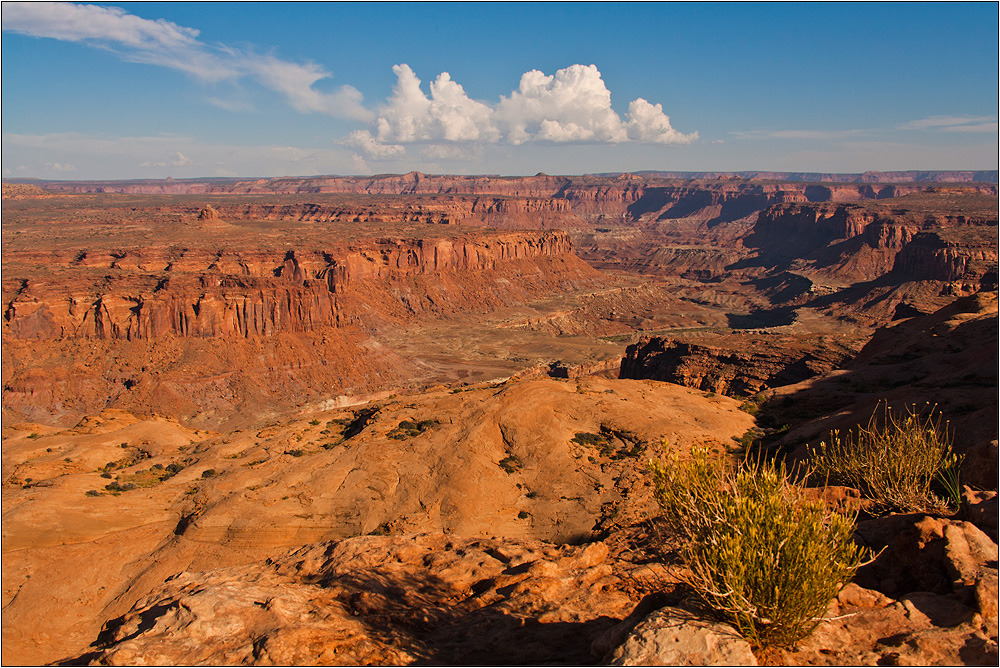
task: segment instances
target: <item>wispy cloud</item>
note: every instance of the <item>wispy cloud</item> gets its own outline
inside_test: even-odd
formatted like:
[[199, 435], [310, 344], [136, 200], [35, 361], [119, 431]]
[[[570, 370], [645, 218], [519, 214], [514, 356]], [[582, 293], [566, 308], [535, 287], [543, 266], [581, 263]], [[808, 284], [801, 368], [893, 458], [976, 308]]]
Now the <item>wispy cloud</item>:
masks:
[[862, 136], [871, 133], [871, 130], [856, 129], [838, 130], [814, 130], [791, 129], [789, 130], [764, 130], [734, 131], [730, 133], [732, 136], [745, 139], [772, 139], [811, 140], [836, 140]]
[[121, 8], [58, 2], [4, 2], [2, 6], [2, 30], [38, 37], [82, 43], [114, 53], [126, 61], [156, 65], [181, 71], [203, 82], [237, 81], [248, 78], [284, 96], [291, 106], [301, 112], [316, 112], [347, 119], [370, 121], [373, 115], [363, 106], [361, 92], [347, 85], [332, 93], [315, 90], [314, 83], [333, 76], [316, 63], [298, 63], [222, 45], [210, 45], [198, 39], [199, 31], [161, 19], [149, 20], [128, 13]]
[[535, 69], [522, 74], [519, 87], [493, 105], [469, 98], [461, 85], [444, 72], [429, 84], [430, 96], [423, 91], [420, 80], [407, 64], [393, 66], [397, 82], [389, 99], [378, 110], [372, 129], [352, 132], [340, 142], [363, 151], [374, 159], [397, 156], [408, 144], [463, 145], [546, 143], [579, 143], [614, 144], [633, 142], [672, 145], [690, 144], [698, 139], [698, 132], [684, 134], [674, 129], [660, 104], [653, 104], [641, 98], [631, 101], [625, 120], [611, 107], [611, 95], [595, 65], [572, 65], [549, 76]]
[[988, 116], [933, 116], [901, 124], [896, 128], [900, 130], [932, 130], [948, 132], [983, 132], [996, 133], [998, 129], [997, 117]]
[[179, 151], [174, 151], [167, 159], [156, 161], [145, 161], [139, 164], [143, 167], [165, 167], [169, 166], [174, 167], [182, 167], [191, 163], [192, 160]]
[[144, 178], [258, 175], [343, 173], [350, 170], [350, 151], [342, 147], [308, 148], [278, 145], [246, 146], [203, 142], [194, 137], [177, 135], [112, 137], [72, 133], [32, 134], [4, 133], [2, 138], [4, 177], [31, 176], [53, 178], [68, 178], [68, 172], [76, 171], [74, 165], [81, 166], [81, 178]]

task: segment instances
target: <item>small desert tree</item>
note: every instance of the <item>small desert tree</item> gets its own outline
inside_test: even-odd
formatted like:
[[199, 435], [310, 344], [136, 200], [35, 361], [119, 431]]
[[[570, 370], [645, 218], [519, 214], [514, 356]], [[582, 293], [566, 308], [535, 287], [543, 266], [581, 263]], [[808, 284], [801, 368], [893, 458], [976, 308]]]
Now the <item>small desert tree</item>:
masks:
[[703, 603], [759, 648], [786, 646], [809, 634], [821, 620], [830, 601], [863, 561], [861, 551], [852, 540], [854, 519], [829, 511], [822, 502], [805, 499], [802, 490], [790, 482], [784, 466], [760, 461], [737, 467], [726, 458], [714, 457], [705, 449], [695, 449], [689, 461], [682, 461], [675, 455], [651, 464], [657, 498], [669, 527], [681, 541], [681, 555], [690, 572], [688, 582]]

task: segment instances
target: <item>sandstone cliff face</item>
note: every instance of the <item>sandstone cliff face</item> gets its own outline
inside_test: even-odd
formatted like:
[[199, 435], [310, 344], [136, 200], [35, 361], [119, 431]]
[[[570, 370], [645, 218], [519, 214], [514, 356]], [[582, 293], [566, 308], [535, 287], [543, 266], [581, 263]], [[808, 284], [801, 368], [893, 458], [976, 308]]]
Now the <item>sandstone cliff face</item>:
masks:
[[751, 232], [742, 242], [748, 247], [757, 250], [757, 265], [773, 269], [809, 268], [844, 281], [871, 281], [892, 272], [891, 280], [899, 282], [909, 280], [964, 281], [977, 289], [984, 276], [996, 270], [997, 254], [995, 246], [996, 220], [947, 215], [930, 217], [902, 212], [897, 214], [850, 205], [826, 204], [774, 205], [761, 212]]
[[570, 211], [568, 200], [536, 197], [444, 196], [419, 196], [410, 201], [398, 202], [367, 198], [364, 202], [351, 200], [303, 202], [280, 204], [259, 202], [219, 205], [220, 217], [229, 220], [255, 220], [319, 222], [462, 224], [481, 225], [485, 219], [514, 218], [498, 227], [541, 227], [546, 217], [562, 221]]
[[[573, 261], [571, 243], [565, 232], [517, 233], [474, 239], [375, 240], [364, 246], [334, 250], [292, 250], [279, 254], [253, 251], [203, 250], [160, 252], [128, 249], [109, 253], [63, 254], [41, 253], [32, 258], [23, 252], [17, 260], [105, 269], [111, 274], [100, 276], [99, 284], [66, 286], [26, 278], [5, 309], [6, 330], [13, 338], [41, 340], [71, 338], [130, 339], [156, 338], [168, 335], [199, 338], [271, 336], [279, 332], [300, 332], [362, 321], [356, 304], [366, 290], [384, 290], [387, 285], [415, 278], [490, 271], [519, 262]], [[434, 309], [433, 305], [407, 299], [402, 306], [411, 313]], [[576, 260], [575, 269], [593, 278], [587, 268]]]
[[911, 280], [933, 280], [962, 283], [964, 289], [974, 291], [980, 286], [996, 287], [997, 261], [996, 237], [985, 230], [977, 230], [978, 233], [955, 235], [951, 229], [926, 232], [918, 232], [900, 251], [894, 259], [892, 271], [895, 276]]

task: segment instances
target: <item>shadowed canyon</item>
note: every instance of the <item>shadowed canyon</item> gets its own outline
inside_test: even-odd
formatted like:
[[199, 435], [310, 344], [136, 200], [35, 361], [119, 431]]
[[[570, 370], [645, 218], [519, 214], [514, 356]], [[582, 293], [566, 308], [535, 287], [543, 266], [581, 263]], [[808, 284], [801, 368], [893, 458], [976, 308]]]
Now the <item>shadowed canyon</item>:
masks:
[[[997, 660], [998, 205], [996, 172], [919, 172], [852, 175], [653, 173], [532, 177], [440, 176], [415, 173], [383, 176], [83, 182], [53, 180], [3, 183], [3, 663], [8, 664], [597, 664], [602, 663], [995, 664]], [[854, 539], [877, 554], [830, 604], [827, 617], [805, 641], [764, 655], [718, 653], [733, 642], [699, 636], [685, 655], [642, 655], [657, 643], [642, 634], [657, 614], [690, 631], [707, 623], [690, 615], [682, 568], [662, 534], [648, 460], [700, 446], [737, 461], [756, 452], [804, 463], [810, 445], [862, 423], [882, 404], [933, 406], [947, 419], [961, 463], [961, 506], [946, 513], [859, 514]], [[830, 505], [857, 506], [857, 489], [815, 483], [808, 489]]]

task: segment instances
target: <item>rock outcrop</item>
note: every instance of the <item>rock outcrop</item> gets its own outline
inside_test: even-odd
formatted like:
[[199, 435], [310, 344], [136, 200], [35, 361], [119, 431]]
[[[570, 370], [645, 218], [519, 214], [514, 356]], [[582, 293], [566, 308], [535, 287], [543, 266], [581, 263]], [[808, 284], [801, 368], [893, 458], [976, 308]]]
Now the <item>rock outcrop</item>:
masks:
[[592, 663], [588, 641], [631, 607], [630, 599], [618, 589], [622, 581], [614, 574], [607, 547], [600, 543], [579, 547], [557, 547], [534, 541], [503, 541], [424, 534], [399, 537], [368, 536], [306, 546], [259, 564], [200, 573], [180, 573], [139, 602], [128, 613], [108, 622], [91, 650], [76, 660], [98, 665], [280, 664], [285, 665], [402, 665], [418, 662], [452, 665], [511, 664]]
[[4, 182], [2, 186], [2, 195], [3, 199], [17, 199], [49, 196], [52, 194], [33, 184], [17, 183], [10, 183]]
[[731, 341], [729, 346], [699, 344], [670, 340], [659, 337], [643, 338], [640, 342], [628, 346], [620, 365], [619, 378], [646, 378], [684, 385], [708, 392], [737, 396], [750, 396], [765, 389], [799, 382], [829, 371], [843, 360], [843, 352], [826, 349], [798, 351], [786, 341], [775, 341], [773, 337], [743, 337], [737, 341]]

